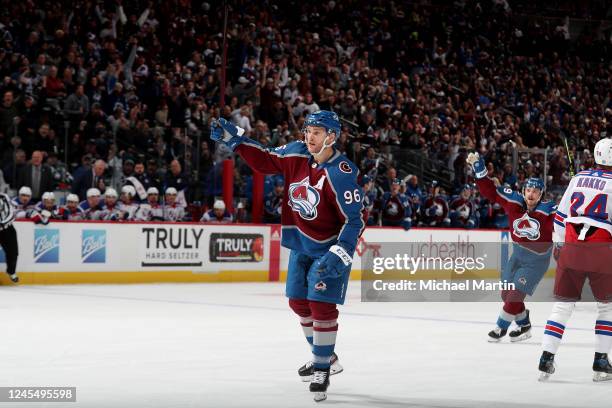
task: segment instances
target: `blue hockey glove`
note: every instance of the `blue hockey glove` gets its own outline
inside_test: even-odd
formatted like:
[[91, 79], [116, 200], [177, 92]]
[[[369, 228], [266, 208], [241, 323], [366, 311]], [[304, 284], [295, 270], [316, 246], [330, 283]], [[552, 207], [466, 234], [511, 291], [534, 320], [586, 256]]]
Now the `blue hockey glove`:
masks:
[[408, 218], [404, 218], [400, 224], [400, 225], [403, 229], [407, 231], [408, 230], [411, 228], [412, 221], [411, 218], [407, 217]]
[[470, 153], [467, 158], [466, 162], [471, 165], [475, 174], [476, 178], [481, 179], [479, 178], [484, 178], [487, 174], [487, 170], [484, 162], [478, 153]]
[[234, 147], [242, 141], [242, 136], [245, 132], [245, 130], [241, 128], [236, 126], [223, 118], [219, 118], [218, 120], [214, 120], [211, 125], [211, 131], [210, 136], [212, 140], [223, 143], [233, 149]]
[[345, 249], [338, 245], [333, 245], [325, 255], [316, 261], [317, 263], [316, 269], [319, 275], [322, 280], [330, 278], [339, 278], [346, 272], [350, 270], [352, 259], [346, 251]]

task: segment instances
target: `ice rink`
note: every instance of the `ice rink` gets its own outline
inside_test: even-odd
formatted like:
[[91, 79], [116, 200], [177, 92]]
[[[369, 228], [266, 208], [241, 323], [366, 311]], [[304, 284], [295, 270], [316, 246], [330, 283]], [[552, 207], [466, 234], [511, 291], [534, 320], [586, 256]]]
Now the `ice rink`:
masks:
[[[0, 351], [0, 386], [77, 386], [77, 403], [0, 403], [0, 406], [46, 407], [311, 407], [317, 404], [295, 372], [310, 356], [296, 317], [288, 310], [282, 284], [247, 284], [80, 285], [0, 287], [0, 315], [2, 331]], [[340, 407], [509, 407], [589, 407], [610, 406], [612, 383], [592, 383], [594, 304], [579, 304], [570, 323], [557, 359], [557, 372], [548, 383], [537, 382], [542, 327], [552, 307], [549, 303], [530, 303], [534, 337], [523, 343], [487, 344], [486, 333], [493, 327], [500, 305], [495, 303], [360, 303], [359, 282], [351, 282], [347, 305], [341, 308], [337, 352], [346, 371], [331, 378], [328, 400], [319, 404]]]

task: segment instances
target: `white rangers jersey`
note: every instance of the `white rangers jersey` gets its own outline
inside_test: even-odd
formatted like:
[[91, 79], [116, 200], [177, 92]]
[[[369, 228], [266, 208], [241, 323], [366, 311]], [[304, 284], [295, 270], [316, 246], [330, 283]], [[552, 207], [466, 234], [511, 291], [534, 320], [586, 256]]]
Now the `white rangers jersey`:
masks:
[[186, 213], [185, 212], [185, 207], [174, 204], [175, 205], [163, 205], [163, 221], [184, 221]]
[[565, 224], [569, 222], [575, 224], [586, 224], [609, 231], [612, 236], [612, 171], [600, 170], [587, 170], [579, 173], [572, 178], [561, 200], [554, 220], [555, 234], [555, 241], [564, 242], [565, 238]]

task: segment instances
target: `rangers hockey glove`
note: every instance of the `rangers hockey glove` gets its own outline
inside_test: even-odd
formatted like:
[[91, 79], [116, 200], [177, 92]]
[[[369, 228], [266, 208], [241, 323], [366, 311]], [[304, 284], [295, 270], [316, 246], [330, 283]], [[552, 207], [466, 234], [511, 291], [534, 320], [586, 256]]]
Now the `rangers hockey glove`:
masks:
[[223, 143], [232, 149], [234, 149], [243, 139], [243, 135], [245, 132], [245, 130], [241, 128], [236, 126], [223, 118], [219, 118], [218, 120], [214, 120], [211, 125], [211, 131], [210, 136], [212, 140], [217, 141]]
[[317, 265], [316, 269], [321, 279], [336, 278], [342, 277], [344, 273], [350, 270], [352, 259], [346, 251], [345, 249], [338, 245], [333, 245], [325, 255], [317, 260]]
[[475, 174], [476, 178], [481, 179], [479, 178], [484, 178], [487, 174], [487, 170], [484, 162], [478, 153], [473, 152], [468, 155], [466, 162], [471, 165]]

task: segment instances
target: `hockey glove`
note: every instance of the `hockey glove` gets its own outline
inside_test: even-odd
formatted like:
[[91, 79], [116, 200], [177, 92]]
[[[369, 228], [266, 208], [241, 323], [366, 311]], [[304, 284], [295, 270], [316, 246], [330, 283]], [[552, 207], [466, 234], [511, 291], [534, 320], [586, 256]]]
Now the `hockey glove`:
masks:
[[400, 224], [400, 225], [403, 229], [407, 231], [408, 230], [411, 228], [412, 221], [411, 218], [407, 217], [408, 218], [404, 218]]
[[325, 255], [317, 260], [317, 264], [316, 269], [321, 279], [324, 280], [330, 278], [334, 279], [343, 276], [344, 273], [350, 270], [352, 259], [346, 251], [345, 249], [338, 245], [333, 245]]
[[487, 170], [484, 162], [478, 153], [473, 152], [468, 155], [466, 162], [472, 166], [474, 172], [477, 179], [484, 178], [487, 174]]
[[223, 143], [232, 149], [241, 142], [242, 142], [243, 138], [242, 137], [246, 130], [236, 126], [223, 118], [219, 118], [218, 120], [214, 120], [211, 125], [211, 131], [210, 136], [212, 140]]

